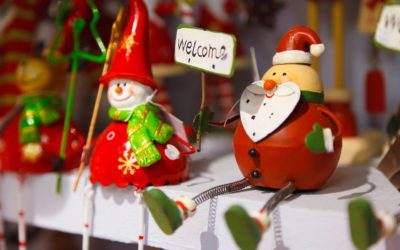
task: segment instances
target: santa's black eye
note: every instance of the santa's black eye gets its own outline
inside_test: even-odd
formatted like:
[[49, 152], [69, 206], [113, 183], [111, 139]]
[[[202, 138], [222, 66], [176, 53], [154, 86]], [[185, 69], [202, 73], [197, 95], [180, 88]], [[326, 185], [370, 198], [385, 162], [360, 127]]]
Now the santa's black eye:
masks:
[[274, 72], [273, 75], [274, 77], [276, 74], [276, 72]]
[[284, 76], [285, 76], [288, 74], [286, 73], [281, 74]]

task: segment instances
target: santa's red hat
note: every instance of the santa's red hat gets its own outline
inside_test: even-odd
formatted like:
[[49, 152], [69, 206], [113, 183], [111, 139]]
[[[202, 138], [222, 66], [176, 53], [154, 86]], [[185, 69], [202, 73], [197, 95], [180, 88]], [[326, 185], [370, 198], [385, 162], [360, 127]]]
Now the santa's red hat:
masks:
[[130, 0], [130, 6], [127, 20], [124, 27], [124, 32], [117, 48], [113, 56], [109, 71], [99, 80], [104, 84], [108, 84], [112, 79], [119, 78], [125, 78], [133, 80], [155, 89], [156, 85], [152, 76], [150, 59], [149, 54], [149, 22], [147, 10], [143, 0]]
[[318, 57], [324, 52], [325, 48], [324, 44], [321, 41], [317, 33], [311, 29], [307, 27], [303, 26], [295, 26], [288, 31], [281, 39], [279, 43], [276, 51], [277, 51], [273, 58], [273, 65], [282, 64], [311, 64], [312, 56]]

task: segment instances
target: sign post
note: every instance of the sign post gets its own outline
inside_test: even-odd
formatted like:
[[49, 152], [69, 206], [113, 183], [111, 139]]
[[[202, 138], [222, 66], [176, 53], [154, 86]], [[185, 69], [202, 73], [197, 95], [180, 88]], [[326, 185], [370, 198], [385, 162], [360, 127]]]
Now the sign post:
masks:
[[205, 73], [213, 74], [230, 78], [234, 72], [234, 66], [236, 54], [236, 38], [232, 35], [200, 29], [195, 27], [185, 26], [180, 26], [177, 31], [175, 45], [175, 59], [176, 63], [198, 70], [202, 72], [201, 81], [202, 86], [201, 88], [202, 94], [200, 110], [194, 121], [194, 127], [196, 131], [196, 138], [198, 151], [201, 151], [201, 142], [202, 134], [208, 129], [208, 123], [212, 118], [212, 113], [206, 105], [206, 82]]

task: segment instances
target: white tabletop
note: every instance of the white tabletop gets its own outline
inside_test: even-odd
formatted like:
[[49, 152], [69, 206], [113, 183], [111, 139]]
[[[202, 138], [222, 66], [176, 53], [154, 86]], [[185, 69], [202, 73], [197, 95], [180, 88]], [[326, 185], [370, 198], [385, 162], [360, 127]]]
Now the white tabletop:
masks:
[[[349, 236], [346, 210], [348, 202], [353, 198], [361, 196], [367, 197], [379, 208], [392, 212], [399, 210], [400, 194], [380, 172], [371, 167], [353, 167], [349, 168], [339, 168], [324, 189], [315, 193], [301, 194], [290, 200], [281, 204], [273, 214], [273, 226], [264, 235], [259, 249], [353, 249]], [[239, 204], [251, 211], [259, 210], [272, 194], [271, 192], [253, 190], [239, 193], [221, 196], [200, 206], [195, 216], [187, 220], [184, 225], [171, 236], [164, 235], [155, 224], [152, 218], [148, 218], [147, 244], [166, 249], [237, 249], [223, 219], [223, 214], [232, 204]], [[63, 179], [63, 190], [60, 196], [54, 193], [55, 177], [52, 173], [40, 176], [33, 176], [28, 178], [25, 202], [27, 221], [39, 227], [80, 234], [82, 230], [83, 218], [83, 182], [78, 192], [74, 193], [71, 190], [73, 175], [65, 175]], [[203, 152], [191, 159], [190, 166], [192, 179], [180, 185], [162, 187], [164, 191], [172, 197], [183, 195], [191, 197], [210, 187], [240, 179], [241, 175], [237, 169], [234, 157], [231, 153], [230, 138], [223, 135], [209, 137], [203, 146]], [[95, 212], [93, 237], [128, 243], [135, 242], [138, 231], [138, 209], [132, 189], [102, 188], [98, 186], [95, 198]], [[8, 220], [15, 221], [17, 216], [16, 199], [17, 181], [14, 175], [6, 174], [1, 181], [1, 198], [4, 217]], [[400, 244], [400, 237], [396, 236], [377, 245], [374, 249], [393, 249]]]

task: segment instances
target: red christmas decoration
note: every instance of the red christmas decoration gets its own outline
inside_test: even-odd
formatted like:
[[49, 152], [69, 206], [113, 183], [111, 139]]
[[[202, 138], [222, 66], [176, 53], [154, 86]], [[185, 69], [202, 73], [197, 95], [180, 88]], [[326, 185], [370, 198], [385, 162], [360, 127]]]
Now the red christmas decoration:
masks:
[[[31, 162], [23, 159], [22, 150], [21, 152], [22, 147], [19, 141], [18, 134], [20, 116], [16, 116], [9, 125], [5, 128], [0, 137], [0, 169], [5, 172], [13, 172], [24, 175], [25, 174], [41, 174], [56, 171], [53, 167], [53, 161], [57, 159], [59, 152], [63, 128], [62, 119], [58, 122], [49, 126], [41, 126], [40, 130], [41, 138], [41, 144], [43, 151], [43, 153], [38, 160]], [[78, 166], [84, 143], [84, 139], [83, 134], [76, 129], [76, 127], [72, 126], [69, 133], [66, 155], [66, 161], [62, 171], [70, 171]]]

